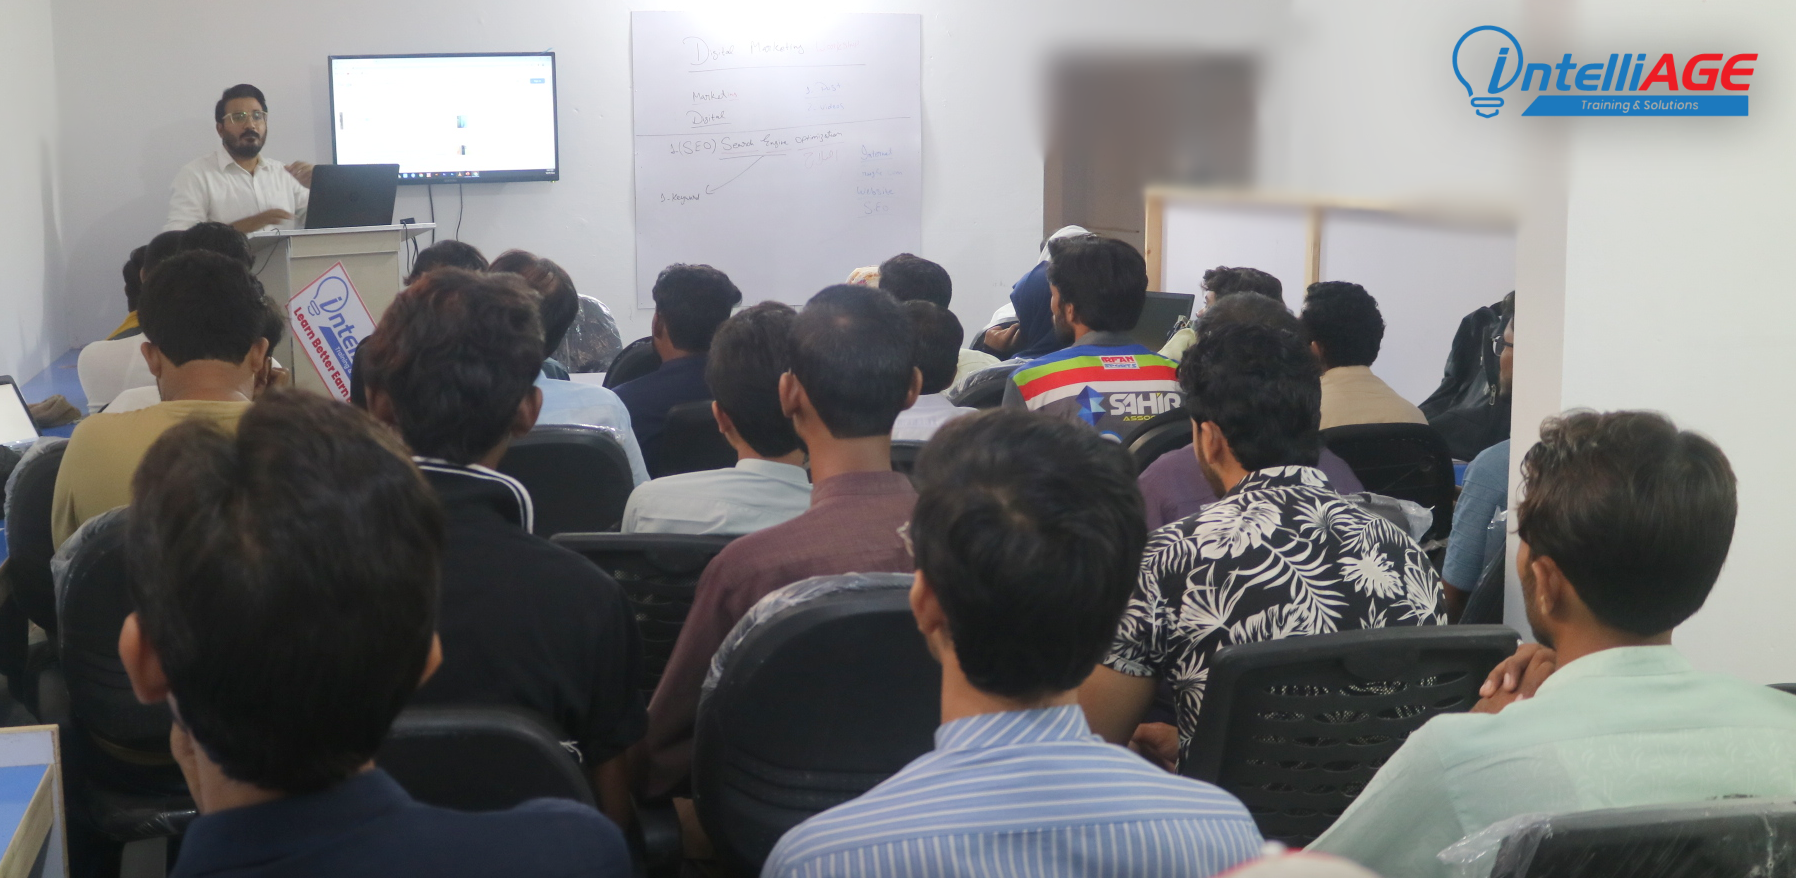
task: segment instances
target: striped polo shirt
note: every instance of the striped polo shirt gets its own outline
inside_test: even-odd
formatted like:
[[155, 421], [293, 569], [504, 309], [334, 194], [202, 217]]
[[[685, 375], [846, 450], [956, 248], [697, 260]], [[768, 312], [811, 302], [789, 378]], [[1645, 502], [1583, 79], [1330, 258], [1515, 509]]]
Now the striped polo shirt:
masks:
[[1126, 334], [1092, 332], [1080, 338], [1078, 344], [1040, 358], [1017, 370], [1012, 377], [1017, 392], [1009, 396], [1031, 411], [1042, 411], [1084, 421], [1123, 441], [1156, 415], [1179, 409], [1184, 399], [1177, 380], [1177, 363], [1129, 340]]
[[1214, 786], [1168, 773], [1092, 734], [1078, 705], [1058, 707], [978, 715], [946, 723], [935, 732], [936, 747], [861, 797], [818, 814], [783, 836], [762, 871], [763, 878], [955, 876], [1026, 875], [1042, 878], [1094, 875], [1194, 877], [1213, 875], [1257, 855], [1262, 842], [1254, 822], [1239, 801]]

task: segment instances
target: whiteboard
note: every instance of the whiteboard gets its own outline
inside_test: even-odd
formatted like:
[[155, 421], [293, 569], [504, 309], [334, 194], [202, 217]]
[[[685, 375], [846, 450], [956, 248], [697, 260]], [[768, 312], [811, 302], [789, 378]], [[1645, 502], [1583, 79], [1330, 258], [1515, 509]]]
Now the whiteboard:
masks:
[[731, 276], [749, 303], [771, 298], [799, 305], [824, 286], [844, 281], [853, 268], [921, 249], [920, 15], [911, 14], [840, 14], [793, 21], [762, 20], [670, 12], [632, 12], [637, 305], [652, 308], [651, 287], [662, 268], [676, 262], [710, 264]]
[[1257, 268], [1276, 277], [1282, 284], [1285, 301], [1294, 312], [1300, 311], [1304, 297], [1309, 226], [1308, 208], [1280, 205], [1167, 201], [1164, 212], [1162, 291], [1194, 294], [1203, 299], [1202, 278], [1205, 271], [1221, 266]]

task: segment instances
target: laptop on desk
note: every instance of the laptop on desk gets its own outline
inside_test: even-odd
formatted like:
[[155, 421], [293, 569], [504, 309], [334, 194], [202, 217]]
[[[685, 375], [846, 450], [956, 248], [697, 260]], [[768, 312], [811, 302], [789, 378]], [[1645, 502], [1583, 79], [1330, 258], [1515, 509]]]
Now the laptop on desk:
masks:
[[398, 183], [399, 164], [364, 164], [360, 165], [318, 165], [314, 167], [305, 225], [305, 229], [325, 229], [391, 225], [393, 217]]
[[1155, 292], [1149, 291], [1140, 318], [1131, 334], [1136, 342], [1154, 351], [1160, 350], [1175, 332], [1189, 323], [1197, 296], [1190, 294]]

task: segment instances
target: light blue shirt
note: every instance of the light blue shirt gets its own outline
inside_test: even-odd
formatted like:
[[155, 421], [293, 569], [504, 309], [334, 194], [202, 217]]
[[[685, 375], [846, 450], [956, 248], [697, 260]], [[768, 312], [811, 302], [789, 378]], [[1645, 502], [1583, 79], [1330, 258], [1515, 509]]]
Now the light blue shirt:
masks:
[[1442, 574], [1444, 581], [1462, 591], [1470, 592], [1476, 588], [1491, 557], [1487, 551], [1489, 525], [1497, 512], [1507, 508], [1510, 443], [1507, 439], [1479, 452], [1467, 468], [1461, 493], [1456, 505]]
[[1033, 878], [1097, 875], [1202, 877], [1215, 874], [1256, 856], [1263, 840], [1242, 803], [1214, 786], [1168, 773], [1092, 734], [1078, 705], [1049, 708], [978, 715], [946, 723], [935, 732], [936, 747], [861, 797], [821, 813], [784, 835], [762, 870], [762, 878], [949, 876], [1029, 875]]
[[602, 386], [548, 378], [540, 373], [535, 383], [542, 392], [543, 405], [537, 424], [594, 426], [612, 430], [625, 452], [631, 468], [634, 484], [641, 485], [649, 480], [641, 450], [632, 427], [628, 410], [614, 392]]
[[742, 535], [788, 521], [810, 508], [811, 485], [807, 471], [797, 466], [752, 458], [739, 460], [735, 467], [678, 474], [655, 479], [641, 485], [629, 497], [620, 528], [625, 533], [642, 533]]

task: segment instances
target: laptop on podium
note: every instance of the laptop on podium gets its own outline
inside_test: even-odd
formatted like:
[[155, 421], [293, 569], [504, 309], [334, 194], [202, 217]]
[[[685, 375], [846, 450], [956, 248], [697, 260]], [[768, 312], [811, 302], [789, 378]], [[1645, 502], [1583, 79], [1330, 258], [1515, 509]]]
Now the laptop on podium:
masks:
[[399, 164], [321, 165], [314, 166], [305, 226], [308, 230], [391, 225], [396, 201]]

